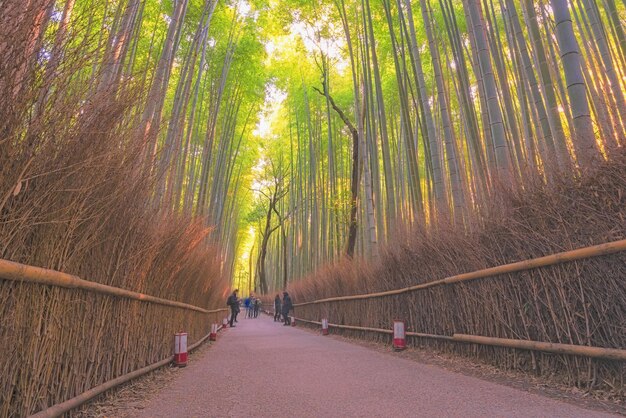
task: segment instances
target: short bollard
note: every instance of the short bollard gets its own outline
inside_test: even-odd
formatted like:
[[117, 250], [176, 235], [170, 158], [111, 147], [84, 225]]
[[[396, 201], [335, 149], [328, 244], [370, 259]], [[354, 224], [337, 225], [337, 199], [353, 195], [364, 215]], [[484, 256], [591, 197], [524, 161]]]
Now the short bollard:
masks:
[[294, 327], [296, 326], [296, 318], [297, 317], [293, 316], [290, 318], [291, 322], [291, 326]]
[[394, 350], [399, 351], [406, 349], [405, 321], [394, 320], [393, 325], [393, 346]]
[[224, 317], [226, 318], [223, 318], [222, 325], [223, 328], [227, 328], [229, 323], [228, 321], [228, 317]]
[[211, 326], [211, 331], [209, 335], [209, 341], [216, 341], [217, 339], [217, 333], [218, 325], [215, 323], [214, 322]]
[[175, 333], [175, 346], [174, 355], [175, 353], [174, 360], [175, 364], [180, 367], [185, 367], [187, 364], [188, 355], [187, 350], [187, 333]]
[[324, 318], [323, 318], [321, 322], [322, 330], [322, 335], [327, 335], [329, 334], [328, 323], [328, 319]]

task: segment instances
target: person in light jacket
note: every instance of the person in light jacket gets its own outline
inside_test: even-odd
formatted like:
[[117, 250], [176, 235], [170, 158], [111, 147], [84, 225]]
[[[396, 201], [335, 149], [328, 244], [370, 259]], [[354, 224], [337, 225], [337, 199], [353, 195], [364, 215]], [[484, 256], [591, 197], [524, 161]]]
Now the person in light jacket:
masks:
[[282, 302], [279, 294], [277, 294], [274, 301], [274, 306], [275, 310], [274, 321], [280, 321], [282, 308]]
[[282, 313], [284, 320], [284, 324], [282, 325], [291, 325], [291, 318], [289, 317], [289, 313], [292, 309], [293, 311], [293, 306], [291, 298], [288, 293], [289, 292], [284, 291], [283, 294], [282, 309]]

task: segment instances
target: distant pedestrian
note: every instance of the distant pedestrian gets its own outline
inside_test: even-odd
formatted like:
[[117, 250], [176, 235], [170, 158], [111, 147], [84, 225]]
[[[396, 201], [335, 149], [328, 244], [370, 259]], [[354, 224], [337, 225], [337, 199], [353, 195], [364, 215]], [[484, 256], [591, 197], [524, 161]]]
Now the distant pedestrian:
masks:
[[283, 294], [282, 309], [282, 313], [284, 320], [284, 324], [282, 325], [291, 325], [291, 318], [289, 317], [289, 313], [292, 309], [293, 311], [293, 306], [291, 298], [288, 293], [289, 292], [284, 291]]
[[250, 294], [244, 301], [244, 306], [246, 310], [246, 318], [247, 318], [251, 317], [250, 312], [251, 299], [252, 297]]
[[261, 306], [261, 300], [258, 298], [256, 298], [254, 302], [254, 318], [257, 318], [259, 314]]
[[280, 321], [281, 316], [282, 304], [279, 293], [277, 294], [274, 301], [274, 308], [275, 312], [274, 317], [274, 321]]
[[229, 306], [231, 311], [231, 315], [229, 323], [230, 327], [234, 327], [234, 322], [236, 321], [236, 317], [239, 311], [239, 300], [237, 296], [238, 290], [239, 289], [235, 289], [232, 294], [228, 297], [227, 302], [227, 306]]

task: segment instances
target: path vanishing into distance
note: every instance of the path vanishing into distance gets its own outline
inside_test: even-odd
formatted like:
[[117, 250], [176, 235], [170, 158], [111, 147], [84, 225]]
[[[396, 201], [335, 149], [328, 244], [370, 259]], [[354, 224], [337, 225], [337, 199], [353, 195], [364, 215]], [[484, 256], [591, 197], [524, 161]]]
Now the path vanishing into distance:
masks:
[[332, 337], [326, 337], [295, 327], [286, 327], [264, 316], [259, 319], [241, 319], [235, 328], [219, 334], [217, 343], [209, 350], [204, 350], [194, 362], [181, 371], [148, 402], [138, 416], [143, 418], [188, 417], [461, 417], [608, 417], [613, 415], [586, 409], [531, 393], [456, 373], [357, 345]]

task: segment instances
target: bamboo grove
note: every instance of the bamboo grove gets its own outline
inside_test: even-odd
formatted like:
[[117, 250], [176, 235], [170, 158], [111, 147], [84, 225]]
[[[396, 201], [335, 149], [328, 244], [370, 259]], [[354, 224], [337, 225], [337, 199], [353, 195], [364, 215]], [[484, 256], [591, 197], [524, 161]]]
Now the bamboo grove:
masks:
[[[52, 138], [85, 123], [88, 118], [107, 118], [105, 105], [124, 102], [124, 115], [116, 121], [114, 138], [99, 138], [94, 131], [92, 141], [99, 141], [108, 152], [119, 151], [116, 157], [134, 166], [126, 175], [126, 188], [133, 184], [149, 192], [148, 205], [161, 215], [155, 222], [167, 222], [168, 215], [194, 217], [211, 230], [206, 241], [222, 249], [219, 257], [224, 276], [229, 276], [234, 260], [237, 232], [238, 191], [254, 156], [253, 145], [243, 139], [252, 128], [263, 89], [262, 49], [253, 18], [240, 11], [238, 4], [213, 0], [151, 1], [142, 0], [66, 1], [43, 0], [22, 1], [5, 0], [0, 3], [3, 10], [0, 49], [2, 56], [2, 162], [0, 170], [3, 186], [0, 210], [9, 211], [19, 200], [20, 193], [28, 192], [29, 178], [42, 176], [31, 163], [53, 151], [45, 147], [81, 147], [85, 143]], [[68, 169], [58, 162], [49, 164], [50, 171]], [[62, 129], [48, 129], [55, 118]], [[46, 158], [54, 161], [53, 153]]]
[[[63, 272], [103, 284], [211, 309], [221, 307], [231, 287], [268, 294], [288, 286], [297, 302], [330, 296], [377, 291], [624, 238], [626, 114], [626, 1], [613, 0], [0, 0], [0, 258]], [[16, 347], [0, 359], [0, 416], [26, 416], [171, 355], [171, 334], [185, 328], [192, 343], [207, 333], [207, 316], [71, 289], [0, 280], [0, 347]], [[414, 329], [444, 335], [459, 333], [603, 347], [624, 347], [624, 254], [529, 273], [523, 281], [511, 276], [497, 284], [371, 303], [337, 305], [330, 313], [351, 323], [379, 327], [395, 313], [405, 315]], [[580, 387], [624, 385], [623, 365], [582, 362], [575, 358], [529, 356], [481, 350], [482, 356], [500, 366], [564, 373]], [[305, 310], [311, 319], [320, 312]]]
[[[0, 227], [0, 259], [61, 271], [98, 283], [207, 308], [222, 307], [234, 264], [239, 226], [237, 222], [248, 174], [256, 156], [256, 142], [248, 140], [264, 90], [263, 48], [254, 16], [241, 8], [243, 4], [213, 0], [0, 0]], [[0, 278], [0, 346], [16, 348], [0, 360], [0, 416], [27, 416], [78, 395], [102, 383], [169, 357], [172, 334], [185, 329], [192, 344], [208, 333], [207, 323], [216, 319], [203, 314], [74, 289], [20, 283]]]
[[331, 0], [318, 2], [298, 1], [283, 2], [272, 13], [281, 23], [269, 40], [267, 113], [272, 125], [258, 171], [263, 179], [255, 186], [257, 201], [247, 219], [258, 233], [250, 250], [251, 259], [247, 268], [258, 290], [278, 289], [326, 264], [356, 256], [376, 260], [381, 245], [389, 243], [407, 226], [422, 225], [431, 230], [443, 224], [469, 229], [484, 206], [497, 199], [500, 191], [524, 188], [537, 181], [549, 185], [558, 179], [578, 176], [620, 153], [626, 134], [626, 71], [625, 4], [609, 0], [462, 0]]
[[[0, 259], [62, 271], [99, 283], [208, 308], [222, 307], [230, 286], [265, 293], [289, 286], [298, 300], [406, 285], [420, 267], [431, 278], [624, 238], [624, 147], [626, 139], [626, 2], [622, 0], [0, 0]], [[184, 328], [194, 342], [205, 332], [207, 318], [75, 290], [0, 280], [0, 347], [21, 346], [0, 359], [0, 415], [19, 416], [30, 414], [169, 355], [171, 334]], [[398, 308], [415, 307], [415, 325], [434, 332], [458, 332], [623, 348], [623, 280], [623, 259], [615, 257], [533, 274], [530, 290], [521, 284], [477, 292], [393, 301]], [[566, 361], [569, 377], [582, 379], [578, 361]], [[529, 193], [515, 208], [502, 202], [522, 192]], [[365, 315], [373, 321], [392, 308], [386, 305]], [[609, 364], [607, 376], [623, 382], [623, 374]], [[581, 273], [599, 280], [581, 280]], [[476, 329], [461, 329], [469, 321]]]
[[[377, 257], [378, 248], [407, 225], [465, 224], [502, 189], [525, 186], [526, 179], [537, 178], [548, 184], [561, 176], [575, 176], [619, 151], [626, 137], [624, 3], [613, 0], [419, 0], [242, 1], [54, 0], [4, 1], [2, 32], [3, 148], [1, 209], [7, 211], [34, 175], [31, 164], [56, 139], [41, 127], [56, 117], [55, 110], [74, 104], [62, 120], [65, 130], [78, 126], [88, 106], [99, 102], [126, 101], [112, 141], [100, 144], [133, 164], [127, 180], [148, 189], [150, 206], [160, 213], [195, 218], [211, 230], [205, 240], [220, 249], [219, 263], [224, 274], [261, 290], [281, 287], [327, 263], [354, 256]], [[243, 245], [253, 229], [252, 245]], [[104, 110], [92, 105], [92, 114]]]
[[4, 102], [2, 168], [4, 186], [0, 208], [8, 209], [33, 173], [30, 164], [51, 140], [43, 127], [71, 98], [73, 109], [63, 113], [64, 130], [78, 125], [89, 103], [125, 101], [124, 117], [117, 121], [115, 139], [103, 146], [134, 166], [126, 180], [149, 190], [149, 205], [163, 216], [194, 217], [211, 230], [205, 241], [219, 249], [221, 270], [236, 283], [263, 291], [281, 286], [341, 257], [377, 257], [379, 247], [408, 225], [463, 225], [501, 190], [525, 186], [526, 180], [538, 178], [548, 184], [561, 176], [576, 176], [599, 161], [609, 159], [622, 147], [626, 135], [624, 3], [613, 0], [462, 0], [384, 0], [272, 1], [33, 0], [28, 2], [6, 1], [2, 37]]

